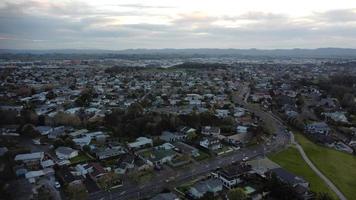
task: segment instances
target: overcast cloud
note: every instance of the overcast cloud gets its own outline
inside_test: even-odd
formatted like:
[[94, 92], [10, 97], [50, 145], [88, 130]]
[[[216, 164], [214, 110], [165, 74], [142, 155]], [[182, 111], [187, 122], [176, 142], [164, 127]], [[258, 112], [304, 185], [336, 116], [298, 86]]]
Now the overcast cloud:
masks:
[[[341, 47], [356, 48], [356, 3], [348, 0], [339, 0], [332, 3], [326, 3], [319, 1], [320, 5], [306, 1], [297, 1], [294, 8], [287, 4], [280, 5], [278, 0], [271, 0], [270, 4], [255, 6], [246, 4], [242, 1], [219, 0], [219, 5], [213, 2], [197, 0], [190, 4], [184, 0], [179, 3], [174, 3], [168, 0], [136, 1], [124, 2], [104, 0], [99, 3], [92, 1], [52, 1], [48, 0], [22, 1], [10, 0], [0, 2], [0, 48], [21, 49], [60, 49], [64, 48], [87, 49], [167, 48], [300, 48]], [[303, 10], [303, 4], [309, 8]], [[253, 0], [255, 4], [259, 0]], [[274, 8], [271, 4], [277, 4]]]

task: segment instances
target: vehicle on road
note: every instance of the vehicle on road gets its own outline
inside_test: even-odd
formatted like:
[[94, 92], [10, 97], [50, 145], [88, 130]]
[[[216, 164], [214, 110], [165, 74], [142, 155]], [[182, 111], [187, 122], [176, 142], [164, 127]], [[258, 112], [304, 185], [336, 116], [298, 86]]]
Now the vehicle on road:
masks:
[[242, 161], [246, 161], [250, 158], [246, 156], [246, 157], [243, 158]]
[[57, 180], [54, 184], [55, 188], [57, 189], [61, 188], [61, 186], [59, 182]]

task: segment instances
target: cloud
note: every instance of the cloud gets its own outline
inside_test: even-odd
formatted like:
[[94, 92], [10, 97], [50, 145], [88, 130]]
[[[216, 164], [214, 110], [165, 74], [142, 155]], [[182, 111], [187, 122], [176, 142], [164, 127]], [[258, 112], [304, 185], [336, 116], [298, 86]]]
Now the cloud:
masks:
[[[0, 47], [5, 48], [94, 48], [114, 49], [137, 48], [202, 48], [206, 47], [217, 48], [267, 48], [324, 47], [328, 46], [355, 47], [356, 23], [356, 9], [343, 9], [314, 12], [307, 15], [295, 17], [286, 14], [255, 11], [248, 11], [238, 14], [229, 13], [222, 15], [218, 15], [202, 11], [192, 11], [186, 12], [172, 6], [166, 6], [142, 4], [125, 4], [115, 5], [113, 9], [107, 9], [99, 7], [80, 1], [54, 1], [36, 0], [34, 1], [7, 1], [0, 6]], [[159, 12], [155, 9], [162, 10], [169, 9], [170, 13]]]

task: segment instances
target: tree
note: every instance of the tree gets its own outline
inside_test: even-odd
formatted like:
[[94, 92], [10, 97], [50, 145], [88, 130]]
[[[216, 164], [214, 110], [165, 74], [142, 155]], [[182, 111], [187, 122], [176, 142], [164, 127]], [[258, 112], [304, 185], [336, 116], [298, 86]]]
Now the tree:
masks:
[[21, 130], [22, 135], [24, 136], [33, 137], [31, 138], [36, 137], [40, 135], [39, 133], [32, 124], [27, 124], [23, 126]]
[[37, 200], [51, 200], [53, 199], [51, 195], [51, 193], [48, 189], [43, 186], [41, 187], [37, 190], [38, 194], [37, 193], [38, 197]]
[[83, 147], [83, 151], [87, 152], [88, 154], [90, 152], [90, 148], [89, 145], [84, 145]]
[[270, 192], [270, 195], [273, 197], [277, 199], [292, 200], [298, 199], [297, 196], [298, 196], [296, 192], [292, 186], [283, 182], [274, 174], [272, 174], [266, 185]]
[[242, 188], [237, 188], [230, 190], [227, 194], [228, 199], [231, 200], [243, 200], [247, 199], [247, 195], [246, 194]]
[[187, 134], [187, 139], [190, 141], [194, 140], [197, 136], [198, 135], [194, 132], [191, 132]]
[[73, 200], [82, 200], [87, 199], [88, 195], [88, 193], [84, 186], [82, 185], [77, 185], [73, 186], [69, 186], [66, 188], [66, 192], [68, 199]]
[[53, 121], [55, 125], [64, 125], [75, 126], [79, 126], [81, 123], [81, 121], [79, 117], [75, 115], [72, 115], [67, 113], [61, 112], [59, 112], [54, 116]]
[[37, 115], [32, 109], [28, 108], [23, 108], [25, 109], [21, 110], [21, 120], [23, 124], [29, 123], [33, 124], [37, 124], [38, 122], [38, 117]]
[[81, 107], [85, 107], [89, 106], [90, 103], [95, 94], [94, 95], [94, 90], [92, 89], [86, 89], [82, 91], [80, 95], [75, 101], [76, 105]]
[[320, 192], [319, 194], [318, 192], [315, 198], [315, 200], [333, 200], [335, 199], [328, 194], [329, 193]]
[[212, 192], [208, 192], [204, 194], [203, 197], [200, 198], [200, 200], [214, 200], [215, 198], [215, 194]]

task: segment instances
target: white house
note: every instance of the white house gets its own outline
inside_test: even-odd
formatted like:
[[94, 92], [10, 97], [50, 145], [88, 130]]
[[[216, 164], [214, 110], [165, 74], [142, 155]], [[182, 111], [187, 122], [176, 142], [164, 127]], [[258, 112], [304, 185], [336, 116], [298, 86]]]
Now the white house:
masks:
[[216, 150], [222, 148], [222, 144], [221, 144], [219, 139], [211, 138], [205, 138], [201, 141], [200, 142], [200, 146], [201, 146], [207, 149], [212, 150]]
[[73, 149], [69, 147], [58, 147], [55, 151], [56, 154], [59, 159], [70, 159], [74, 157], [78, 156], [78, 150]]
[[239, 133], [247, 133], [248, 129], [248, 127], [244, 126], [237, 126], [236, 130], [238, 134]]
[[39, 163], [43, 160], [44, 156], [44, 152], [34, 152], [36, 153], [21, 154], [15, 155], [17, 156], [13, 159], [16, 161], [21, 161], [25, 163], [36, 163], [41, 164]]
[[135, 142], [129, 143], [128, 142], [128, 147], [132, 149], [138, 149], [144, 147], [148, 145], [152, 146], [153, 144], [153, 140], [149, 138], [144, 137], [140, 137], [138, 138], [137, 138]]
[[205, 126], [203, 127], [202, 128], [201, 132], [203, 135], [212, 136], [216, 136], [220, 135], [220, 129], [219, 127]]

